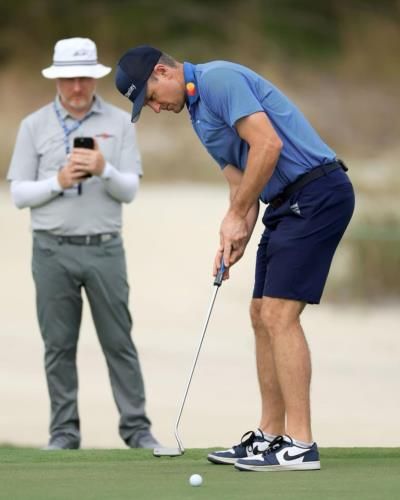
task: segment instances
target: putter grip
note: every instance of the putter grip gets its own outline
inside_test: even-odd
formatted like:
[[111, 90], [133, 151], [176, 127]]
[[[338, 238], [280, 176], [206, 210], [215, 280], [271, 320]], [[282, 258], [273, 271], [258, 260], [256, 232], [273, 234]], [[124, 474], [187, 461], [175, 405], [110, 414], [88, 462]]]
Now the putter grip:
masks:
[[225, 270], [225, 266], [222, 258], [221, 260], [221, 264], [214, 281], [214, 286], [221, 286]]

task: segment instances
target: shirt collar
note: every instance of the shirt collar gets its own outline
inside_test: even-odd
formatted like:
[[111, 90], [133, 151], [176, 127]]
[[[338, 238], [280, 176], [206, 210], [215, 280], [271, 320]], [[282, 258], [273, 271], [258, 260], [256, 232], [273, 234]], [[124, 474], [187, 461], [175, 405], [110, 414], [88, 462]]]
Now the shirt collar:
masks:
[[[100, 114], [104, 112], [104, 103], [103, 99], [99, 96], [95, 94], [94, 99], [92, 105], [86, 116], [90, 114], [96, 113]], [[55, 101], [57, 108], [60, 112], [62, 119], [71, 118], [73, 118], [69, 113], [64, 107], [61, 102], [59, 95], [57, 95], [55, 99]]]
[[195, 74], [195, 70], [196, 66], [188, 62], [184, 62], [184, 75], [185, 81], [186, 101], [186, 105], [190, 112], [191, 106], [199, 99], [199, 95], [197, 85], [197, 80]]

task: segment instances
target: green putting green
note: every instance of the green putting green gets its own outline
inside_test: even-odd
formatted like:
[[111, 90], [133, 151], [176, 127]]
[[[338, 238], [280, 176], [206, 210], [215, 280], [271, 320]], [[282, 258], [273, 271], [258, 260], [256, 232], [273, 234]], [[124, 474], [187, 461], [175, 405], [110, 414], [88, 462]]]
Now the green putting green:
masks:
[[[326, 448], [321, 450], [321, 471], [270, 473], [248, 472], [239, 472], [231, 466], [209, 464], [205, 458], [210, 449], [188, 449], [182, 457], [172, 457], [154, 458], [150, 450], [90, 450], [47, 452], [32, 449], [4, 447], [0, 449], [0, 499], [15, 500], [122, 500], [126, 499], [145, 500], [190, 500], [194, 499], [221, 500], [242, 500], [263, 499], [286, 500], [292, 499], [323, 500], [394, 500], [400, 497], [400, 448]], [[194, 472], [203, 476], [203, 486], [195, 487], [189, 486], [189, 478]]]

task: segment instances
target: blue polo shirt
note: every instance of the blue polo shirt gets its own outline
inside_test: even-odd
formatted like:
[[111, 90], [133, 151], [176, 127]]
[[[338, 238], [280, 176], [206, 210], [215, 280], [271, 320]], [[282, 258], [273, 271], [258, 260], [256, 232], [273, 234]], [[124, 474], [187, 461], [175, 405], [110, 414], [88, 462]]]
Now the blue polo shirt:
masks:
[[246, 168], [249, 146], [237, 133], [235, 124], [239, 119], [257, 112], [265, 112], [283, 144], [280, 156], [273, 174], [261, 193], [260, 198], [263, 202], [267, 203], [280, 193], [285, 187], [293, 182], [301, 175], [319, 165], [334, 161], [336, 153], [326, 145], [296, 106], [280, 91], [272, 84], [250, 69], [234, 63], [223, 61], [213, 61], [208, 63], [195, 65], [184, 62], [184, 73], [187, 92], [187, 105], [195, 131], [203, 144], [222, 169], [229, 163], [242, 171]]

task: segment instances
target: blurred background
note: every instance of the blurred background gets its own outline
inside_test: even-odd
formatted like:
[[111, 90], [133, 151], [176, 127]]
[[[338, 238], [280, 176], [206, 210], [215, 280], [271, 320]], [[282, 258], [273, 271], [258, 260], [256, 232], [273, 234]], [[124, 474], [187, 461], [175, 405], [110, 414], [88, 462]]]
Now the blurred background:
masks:
[[[400, 2], [396, 0], [330, 0], [323, 2], [310, 0], [234, 0], [176, 0], [167, 3], [161, 0], [88, 0], [84, 1], [20, 0], [12, 2], [0, 1], [0, 173], [4, 180], [20, 119], [47, 102], [54, 96], [54, 82], [43, 79], [39, 70], [51, 64], [54, 43], [59, 39], [74, 36], [87, 36], [96, 40], [101, 62], [114, 67], [118, 58], [128, 47], [144, 43], [154, 44], [182, 61], [201, 62], [211, 59], [227, 59], [247, 65], [262, 73], [295, 101], [328, 143], [348, 164], [358, 193], [356, 214], [346, 238], [348, 249], [345, 259], [352, 260], [339, 286], [329, 288], [330, 297], [350, 294], [351, 298], [379, 300], [398, 297], [400, 290], [399, 172], [400, 136]], [[146, 175], [145, 182], [186, 180], [191, 181], [222, 182], [218, 169], [199, 143], [188, 123], [187, 115], [154, 117], [147, 111], [138, 128]], [[99, 92], [114, 103], [128, 109], [127, 101], [114, 91], [113, 77], [99, 81]]]
[[[54, 98], [54, 82], [42, 78], [40, 70], [51, 64], [54, 44], [58, 39], [76, 36], [91, 37], [97, 44], [100, 63], [115, 67], [118, 57], [129, 47], [145, 43], [158, 47], [181, 61], [202, 62], [213, 59], [228, 59], [251, 67], [273, 82], [299, 106], [323, 138], [348, 165], [357, 195], [356, 212], [335, 259], [325, 296], [328, 315], [319, 317], [317, 330], [334, 331], [336, 320], [342, 331], [347, 328], [348, 354], [360, 351], [365, 356], [381, 355], [370, 383], [381, 380], [360, 404], [365, 414], [383, 389], [396, 391], [394, 384], [400, 375], [398, 342], [394, 341], [394, 330], [399, 331], [400, 265], [400, 63], [400, 0], [394, 0], [246, 0], [175, 0], [168, 2], [160, 0], [57, 0], [0, 0], [0, 124], [1, 228], [8, 239], [1, 251], [2, 281], [1, 294], [4, 323], [0, 364], [5, 376], [9, 377], [20, 348], [8, 349], [29, 322], [36, 331], [33, 290], [30, 278], [29, 216], [12, 207], [5, 179], [18, 127], [22, 118]], [[204, 150], [191, 128], [188, 114], [155, 116], [146, 109], [137, 127], [145, 174], [140, 199], [125, 211], [127, 254], [136, 287], [137, 332], [148, 329], [150, 341], [142, 340], [143, 362], [149, 377], [150, 407], [155, 412], [166, 410], [150, 396], [159, 382], [152, 356], [162, 355], [163, 341], [155, 332], [199, 328], [207, 303], [190, 301], [191, 294], [186, 277], [194, 277], [203, 297], [207, 297], [210, 266], [216, 244], [219, 218], [224, 212], [226, 191], [218, 167]], [[0, 420], [5, 429], [0, 441], [43, 442], [47, 415], [45, 388], [40, 359], [36, 359], [29, 376], [37, 377], [42, 410], [35, 439], [11, 432], [12, 424], [6, 414], [0, 414]], [[253, 261], [245, 259], [238, 272], [236, 296], [227, 294], [220, 309], [230, 315], [228, 302], [240, 304], [249, 298]], [[154, 277], [151, 285], [157, 290], [161, 279], [169, 283], [178, 279], [166, 293], [188, 309], [182, 309], [141, 293], [149, 286], [145, 259], [150, 257]], [[98, 92], [116, 105], [130, 111], [129, 103], [115, 91], [112, 76], [99, 81]], [[202, 234], [204, 240], [196, 239], [190, 219], [171, 231], [164, 228], [183, 217], [182, 210], [189, 210], [190, 217], [199, 224], [209, 224]], [[202, 268], [195, 272], [182, 233], [197, 247]], [[360, 394], [368, 381], [368, 365], [363, 366], [353, 390]], [[9, 406], [24, 398], [24, 377], [19, 372], [20, 392], [13, 392]], [[179, 392], [193, 348], [191, 344], [175, 389]], [[156, 420], [163, 441], [167, 439], [171, 423], [169, 416], [165, 426]], [[198, 211], [200, 206], [216, 208], [207, 222]], [[355, 442], [377, 444], [382, 434], [368, 441], [369, 429]], [[115, 438], [103, 441], [94, 435], [89, 444], [115, 445]], [[317, 427], [334, 407], [318, 408], [321, 412]], [[187, 324], [194, 307], [199, 314], [195, 324]], [[158, 322], [143, 312], [157, 309]], [[252, 355], [251, 340], [240, 348]], [[399, 415], [397, 400], [387, 411]], [[339, 430], [337, 439], [325, 439], [325, 443], [341, 444]], [[177, 403], [172, 397], [169, 407], [172, 416]], [[179, 208], [169, 214], [167, 207], [176, 202]], [[199, 440], [190, 434], [189, 444], [199, 445]], [[31, 358], [26, 354], [19, 361], [30, 364]], [[369, 334], [370, 343], [364, 344], [363, 331]], [[176, 264], [166, 264], [167, 258], [177, 258]], [[40, 339], [37, 333], [35, 348], [40, 350]], [[356, 312], [352, 320], [347, 315], [350, 309]], [[153, 223], [152, 229], [145, 225], [146, 218]], [[353, 342], [348, 336], [358, 328]], [[3, 383], [2, 391], [9, 391], [9, 385]], [[23, 313], [14, 313], [23, 304]], [[242, 328], [250, 327], [243, 318]], [[390, 383], [385, 377], [385, 365]]]

